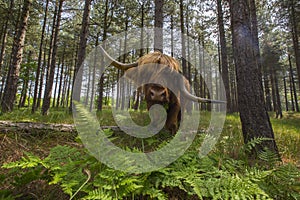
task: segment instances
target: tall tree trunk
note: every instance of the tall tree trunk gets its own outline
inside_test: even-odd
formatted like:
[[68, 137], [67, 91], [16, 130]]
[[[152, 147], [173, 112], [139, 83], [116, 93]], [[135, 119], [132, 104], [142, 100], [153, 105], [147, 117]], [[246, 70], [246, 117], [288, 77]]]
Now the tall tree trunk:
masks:
[[154, 50], [160, 51], [163, 52], [163, 8], [164, 0], [156, 0], [154, 1], [155, 5], [155, 11], [154, 28], [155, 26], [154, 35]]
[[78, 101], [80, 101], [80, 96], [82, 83], [83, 69], [82, 65], [85, 57], [86, 52], [86, 48], [87, 40], [89, 29], [89, 18], [90, 14], [91, 2], [93, 0], [85, 0], [85, 5], [84, 10], [80, 35], [80, 40], [79, 49], [77, 57], [77, 63], [75, 71], [76, 76], [76, 80], [73, 91], [73, 100]]
[[186, 77], [188, 77], [188, 73], [186, 59], [186, 42], [184, 21], [184, 15], [183, 0], [180, 0], [180, 20], [181, 36], [181, 44], [182, 58], [181, 56], [182, 62], [182, 67], [183, 75]]
[[[39, 83], [38, 94], [36, 106], [36, 110], [38, 108], [40, 108], [41, 104], [42, 97], [43, 85], [44, 81], [45, 73], [47, 67], [46, 66], [46, 53], [44, 53], [43, 59], [43, 63], [41, 71]], [[47, 40], [46, 41], [45, 48], [44, 52], [46, 52]]]
[[[3, 34], [1, 38], [2, 40], [1, 39], [1, 44], [0, 61], [0, 74], [2, 71], [2, 67], [5, 53], [7, 41], [8, 29], [8, 25], [11, 15], [11, 11], [14, 7], [14, 0], [11, 0], [10, 2], [10, 6], [8, 10], [7, 11], [6, 15], [5, 20], [2, 31]], [[0, 92], [0, 100], [1, 98], [2, 92], [1, 94]]]
[[296, 112], [299, 112], [299, 108], [298, 101], [297, 93], [295, 83], [293, 72], [291, 58], [290, 54], [288, 55], [289, 65], [291, 80], [291, 84], [293, 92], [292, 96], [294, 97], [293, 100], [294, 98], [295, 105], [293, 105], [294, 109], [293, 108], [293, 112], [295, 108]]
[[268, 67], [266, 66], [265, 65], [263, 70], [264, 72], [263, 80], [264, 82], [264, 89], [265, 87], [264, 93], [265, 91], [265, 97], [266, 107], [267, 111], [272, 111], [271, 95], [271, 93], [269, 85], [269, 76], [266, 68]]
[[[122, 62], [124, 63], [126, 62], [127, 48], [127, 39], [128, 37], [127, 32], [129, 24], [128, 16], [126, 16], [125, 25], [125, 32], [124, 45], [124, 49], [122, 59], [123, 59]], [[125, 108], [125, 107], [126, 101], [125, 103], [126, 97], [126, 90], [125, 85], [122, 81], [121, 84], [121, 110], [124, 110]], [[124, 75], [124, 71], [122, 71], [122, 75]]]
[[69, 105], [70, 94], [71, 90], [71, 86], [73, 81], [72, 80], [72, 74], [71, 76], [72, 72], [71, 74], [72, 70], [70, 66], [68, 69], [68, 75], [69, 73], [68, 83], [65, 101], [65, 106], [68, 107]]
[[57, 95], [58, 83], [59, 75], [59, 71], [61, 64], [61, 59], [59, 59], [59, 61], [57, 65], [57, 67], [55, 79], [55, 83], [54, 92], [52, 96], [53, 96], [52, 103], [52, 107], [55, 107], [55, 103], [57, 99], [56, 97]]
[[262, 68], [260, 52], [259, 47], [258, 29], [257, 16], [256, 11], [256, 7], [255, 0], [249, 0], [250, 17], [251, 29], [251, 30], [253, 37], [254, 50], [256, 65], [257, 65], [259, 70], [259, 75], [261, 79], [262, 77], [262, 73], [261, 75]]
[[57, 98], [56, 107], [59, 107], [61, 97], [61, 93], [63, 89], [64, 82], [63, 80], [64, 74], [63, 76], [65, 65], [64, 67], [65, 63], [65, 48], [64, 48], [62, 57], [61, 66], [60, 76], [59, 85], [58, 95]]
[[[190, 54], [191, 56], [190, 47], [190, 40], [191, 39], [187, 38], [187, 55], [188, 53], [187, 58], [188, 59], [187, 66], [187, 78], [190, 83], [191, 83], [192, 79], [191, 81], [191, 58]], [[189, 13], [188, 4], [186, 10], [187, 10], [186, 17], [186, 22], [185, 20], [186, 28], [186, 34], [188, 38], [189, 34]]]
[[223, 17], [223, 13], [221, 0], [217, 0], [218, 18], [218, 23], [220, 39], [221, 53], [222, 78], [224, 85], [226, 97], [227, 105], [227, 112], [232, 113], [231, 104], [230, 90], [229, 83], [228, 64], [227, 56], [227, 52], [226, 39], [224, 26]]
[[[24, 107], [25, 107], [26, 100], [27, 98], [27, 94], [29, 83], [29, 78], [31, 69], [29, 65], [28, 65], [24, 67], [22, 71], [23, 71], [24, 75], [24, 77], [22, 87], [21, 95], [19, 100], [19, 104], [18, 106], [19, 108]], [[27, 59], [27, 64], [30, 64], [31, 62], [32, 51], [29, 51]]]
[[236, 66], [237, 85], [238, 95], [238, 105], [242, 127], [244, 142], [248, 144], [252, 139], [261, 137], [265, 138], [269, 138], [272, 140], [264, 141], [260, 145], [256, 145], [253, 157], [256, 157], [259, 152], [263, 151], [266, 147], [270, 150], [279, 155], [277, 146], [274, 138], [274, 134], [266, 108], [264, 101], [263, 90], [262, 86], [259, 66], [257, 65], [256, 58], [256, 52], [253, 48], [253, 44], [254, 36], [251, 30], [251, 26], [249, 5], [249, 1], [239, 0], [230, 0], [230, 8], [232, 27], [233, 46], [234, 52], [234, 58]]
[[37, 108], [37, 104], [38, 92], [39, 86], [40, 74], [42, 66], [41, 65], [43, 50], [44, 41], [46, 26], [47, 22], [47, 18], [48, 10], [49, 0], [47, 0], [46, 3], [44, 17], [42, 30], [40, 44], [39, 49], [38, 62], [37, 66], [35, 82], [34, 93], [33, 99], [32, 112], [33, 113], [35, 112]]
[[275, 85], [276, 91], [275, 90], [276, 94], [276, 101], [277, 107], [276, 114], [276, 118], [280, 118], [280, 120], [283, 116], [282, 111], [281, 101], [280, 99], [279, 88], [278, 79], [276, 71], [274, 69], [273, 73], [274, 72]]
[[174, 57], [174, 18], [172, 14], [170, 17], [171, 18], [170, 21], [170, 25], [171, 27], [170, 26], [171, 32], [171, 57]]
[[[104, 77], [103, 73], [98, 84], [98, 92], [97, 107], [97, 111], [102, 111], [103, 104], [103, 100], [104, 82]], [[107, 38], [107, 33], [109, 26], [108, 22], [109, 6], [109, 1], [107, 0], [105, 2], [105, 6], [103, 24], [103, 33], [102, 35], [103, 41], [104, 43]], [[103, 59], [101, 62], [103, 63]]]
[[8, 77], [7, 79], [3, 97], [2, 106], [2, 112], [8, 112], [12, 111], [14, 106], [14, 102], [16, 98], [20, 69], [22, 61], [23, 51], [26, 33], [27, 26], [28, 24], [29, 12], [32, 2], [32, 0], [24, 0], [24, 2], [21, 19], [19, 25], [18, 31], [14, 41], [15, 46], [14, 47], [12, 54], [12, 62], [10, 66]]
[[297, 1], [291, 0], [290, 3], [290, 22], [292, 31], [290, 32], [292, 33], [293, 45], [296, 62], [297, 71], [298, 73], [299, 87], [300, 89], [300, 59], [299, 42], [299, 37], [297, 23], [295, 7], [295, 5]]
[[56, 57], [58, 45], [57, 40], [58, 42], [58, 38], [59, 32], [61, 19], [62, 9], [63, 4], [64, 0], [59, 0], [59, 3], [57, 17], [55, 31], [53, 42], [53, 48], [51, 60], [51, 64], [49, 74], [47, 79], [45, 92], [43, 101], [42, 112], [43, 115], [47, 115], [49, 111], [51, 98], [52, 91], [54, 79], [54, 75], [56, 66]]
[[272, 100], [273, 106], [273, 110], [271, 111], [276, 111], [277, 109], [276, 93], [275, 82], [274, 76], [273, 69], [274, 66], [268, 66], [268, 71], [270, 75], [271, 87]]
[[288, 102], [287, 91], [286, 77], [284, 74], [283, 79], [284, 83], [283, 81], [284, 85], [284, 91], [285, 103], [286, 111], [290, 111], [289, 110]]

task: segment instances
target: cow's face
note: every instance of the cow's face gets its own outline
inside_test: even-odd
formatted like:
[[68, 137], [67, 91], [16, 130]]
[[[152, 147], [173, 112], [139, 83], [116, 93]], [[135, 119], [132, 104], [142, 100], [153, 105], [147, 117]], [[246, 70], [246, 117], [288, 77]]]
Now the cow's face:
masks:
[[151, 102], [159, 104], [162, 104], [169, 103], [170, 99], [170, 93], [168, 89], [168, 88], [162, 86], [158, 84], [146, 84], [144, 87], [144, 91], [145, 97], [147, 101], [147, 102]]

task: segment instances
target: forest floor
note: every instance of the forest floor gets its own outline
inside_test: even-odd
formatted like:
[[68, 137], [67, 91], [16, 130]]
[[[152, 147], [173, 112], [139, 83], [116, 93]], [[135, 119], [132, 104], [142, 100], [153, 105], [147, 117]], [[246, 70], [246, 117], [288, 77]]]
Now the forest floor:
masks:
[[[83, 148], [82, 144], [78, 143], [76, 139], [76, 133], [68, 132], [61, 132], [45, 130], [31, 133], [25, 132], [16, 132], [12, 131], [6, 132], [0, 132], [0, 166], [7, 163], [19, 160], [23, 157], [25, 152], [29, 152], [42, 158], [44, 158], [49, 155], [50, 149], [58, 145], [66, 145], [78, 148]], [[274, 119], [272, 113], [270, 113], [272, 125], [275, 133], [275, 137], [283, 163], [292, 163], [300, 168], [300, 113], [285, 112], [283, 119]], [[224, 151], [232, 157], [236, 156], [238, 150], [243, 142], [241, 131], [241, 125], [237, 114], [227, 115], [220, 142], [216, 145], [219, 148], [229, 147]], [[72, 116], [66, 111], [60, 110], [53, 110], [49, 116], [44, 117], [37, 113], [37, 114], [32, 115], [29, 110], [18, 110], [13, 113], [1, 115], [0, 120], [7, 120], [17, 122], [38, 122], [57, 123], [72, 124], [73, 122]], [[24, 187], [16, 189], [15, 194], [26, 193], [45, 195], [49, 195], [49, 191], [51, 191], [57, 199], [68, 199], [67, 195], [63, 193], [61, 189], [56, 185], [49, 185], [46, 182], [41, 181], [37, 182], [34, 182]], [[7, 180], [6, 174], [8, 170], [0, 168], [0, 191], [9, 190], [14, 190], [13, 186], [8, 183], [2, 181], [3, 179]], [[110, 126], [114, 126], [115, 124], [110, 112], [105, 111], [99, 115], [101, 125]], [[200, 129], [205, 129], [209, 123], [209, 114], [206, 114], [200, 126]], [[133, 112], [132, 117], [139, 123], [138, 121], [147, 121], [149, 117], [139, 118]], [[219, 144], [224, 143], [224, 140], [228, 144]]]

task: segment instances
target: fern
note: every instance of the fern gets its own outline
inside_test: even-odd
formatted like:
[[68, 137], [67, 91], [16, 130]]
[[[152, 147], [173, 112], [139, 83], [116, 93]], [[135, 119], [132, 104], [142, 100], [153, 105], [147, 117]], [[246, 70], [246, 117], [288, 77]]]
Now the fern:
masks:
[[252, 139], [246, 144], [245, 143], [241, 149], [241, 153], [251, 153], [251, 152], [256, 146], [261, 144], [265, 141], [269, 141], [274, 139], [261, 137], [257, 137]]
[[26, 152], [25, 151], [25, 156], [20, 159], [22, 160], [18, 161], [4, 164], [2, 167], [3, 168], [9, 169], [14, 168], [32, 168], [38, 166], [38, 165], [43, 163], [41, 159], [38, 157], [30, 153]]
[[88, 195], [87, 195], [82, 199], [87, 200], [113, 200], [113, 197], [109, 195], [106, 191], [100, 188], [96, 189], [88, 193]]
[[[165, 200], [170, 198], [166, 192], [171, 190], [183, 192], [188, 200], [196, 195], [200, 199], [287, 199], [295, 200], [300, 199], [300, 170], [293, 165], [270, 165], [277, 161], [273, 152], [266, 150], [258, 154], [259, 158], [264, 161], [271, 163], [267, 169], [258, 165], [254, 166], [249, 166], [246, 159], [234, 159], [218, 151], [212, 152], [205, 157], [199, 158], [197, 148], [189, 149], [185, 154], [172, 164], [155, 172], [139, 174], [132, 174], [110, 168], [100, 162], [83, 150], [72, 147], [64, 146], [58, 146], [51, 149], [49, 156], [43, 159], [28, 153], [19, 161], [3, 165], [2, 167], [20, 172], [15, 178], [14, 184], [18, 184], [22, 185], [34, 180], [41, 179], [47, 180], [49, 184], [58, 184], [62, 189], [70, 198], [115, 200], [146, 198], [160, 200]], [[266, 139], [261, 138], [257, 138], [242, 147], [243, 151], [249, 151]], [[128, 164], [129, 167], [131, 160], [125, 160]], [[128, 151], [138, 151], [137, 149], [129, 150]]]

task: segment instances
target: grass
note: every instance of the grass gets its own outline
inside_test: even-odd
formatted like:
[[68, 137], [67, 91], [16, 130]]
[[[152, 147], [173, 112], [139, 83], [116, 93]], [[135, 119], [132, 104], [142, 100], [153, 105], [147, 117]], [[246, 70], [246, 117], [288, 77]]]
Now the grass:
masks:
[[[76, 142], [74, 134], [53, 132], [48, 131], [38, 134], [22, 134], [10, 132], [11, 133], [0, 133], [0, 152], [6, 152], [0, 155], [0, 166], [5, 163], [11, 162], [19, 160], [25, 155], [24, 152], [29, 152], [42, 158], [47, 157], [51, 148], [61, 145], [83, 148], [83, 144]], [[272, 125], [275, 133], [275, 137], [283, 162], [296, 164], [300, 169], [300, 113], [289, 113], [284, 113], [284, 119], [275, 119], [271, 117]], [[232, 168], [225, 169], [228, 164], [233, 163], [229, 167], [233, 167], [241, 161], [239, 153], [243, 145], [243, 140], [240, 121], [238, 114], [228, 114], [220, 137], [210, 156], [217, 156], [218, 167], [223, 167], [222, 176], [226, 171]], [[49, 185], [47, 181], [38, 180], [16, 187], [10, 184], [14, 179], [14, 173], [18, 174], [20, 171], [16, 171], [7, 177], [8, 170], [0, 168], [0, 199], [8, 197], [11, 191], [13, 191], [12, 195], [22, 194], [22, 198], [29, 197], [25, 199], [34, 198], [29, 194], [38, 194], [40, 199], [69, 199], [68, 195], [65, 194], [58, 185], [53, 184]], [[49, 116], [43, 116], [39, 113], [31, 114], [30, 109], [21, 109], [14, 112], [0, 115], [0, 120], [55, 123], [73, 123], [73, 119], [67, 109], [51, 109]], [[138, 138], [134, 138], [126, 134], [119, 133], [111, 138], [117, 138], [113, 142], [122, 147], [126, 146], [136, 148], [145, 152], [155, 150], [151, 148], [159, 147], [172, 138], [169, 133], [164, 131], [148, 139], [143, 140]], [[210, 121], [210, 112], [201, 112], [199, 129], [199, 133], [190, 148], [185, 155], [198, 155], [196, 154], [188, 154], [196, 150], [203, 141], [203, 133], [208, 128]], [[140, 125], [146, 125], [150, 120], [146, 111], [129, 111], [133, 121]], [[101, 125], [112, 126], [116, 125], [111, 111], [107, 109], [97, 114]], [[231, 172], [243, 177], [241, 169], [237, 167], [238, 171]], [[184, 166], [189, 166], [194, 163], [184, 163]], [[170, 190], [169, 194], [180, 190]], [[27, 171], [25, 169], [21, 169], [22, 173]], [[177, 161], [173, 163], [176, 166]], [[209, 165], [210, 169], [213, 166]], [[185, 156], [182, 156], [179, 160]]]
[[0, 120], [4, 120], [16, 122], [33, 122], [54, 123], [61, 123], [72, 124], [73, 122], [73, 118], [71, 114], [70, 113], [68, 108], [51, 108], [50, 113], [46, 116], [42, 115], [41, 112], [38, 111], [33, 114], [31, 113], [31, 109], [29, 108], [23, 108], [19, 109], [15, 109], [13, 112], [9, 113], [1, 113], [0, 116]]
[[[283, 119], [275, 119], [273, 113], [270, 113], [271, 121], [275, 135], [275, 139], [277, 143], [280, 153], [284, 162], [291, 162], [300, 166], [300, 113], [286, 112], [285, 111]], [[23, 108], [21, 109], [16, 109], [13, 113], [0, 114], [0, 120], [7, 120], [17, 122], [23, 121], [30, 122], [57, 123], [73, 124], [73, 117], [69, 112], [68, 108], [52, 108], [48, 116], [43, 116], [39, 111], [32, 115], [30, 109]], [[241, 125], [238, 114], [227, 114], [226, 119], [221, 136], [217, 145], [218, 150], [235, 157], [237, 156], [239, 150], [243, 143], [242, 131], [241, 130]], [[106, 126], [116, 126], [114, 118], [110, 109], [106, 109], [101, 112], [97, 113], [101, 125]], [[130, 114], [134, 122], [139, 125], [145, 125], [149, 123], [150, 119], [146, 111], [130, 111]], [[210, 112], [201, 112], [199, 132], [206, 130], [209, 124], [210, 116]]]

